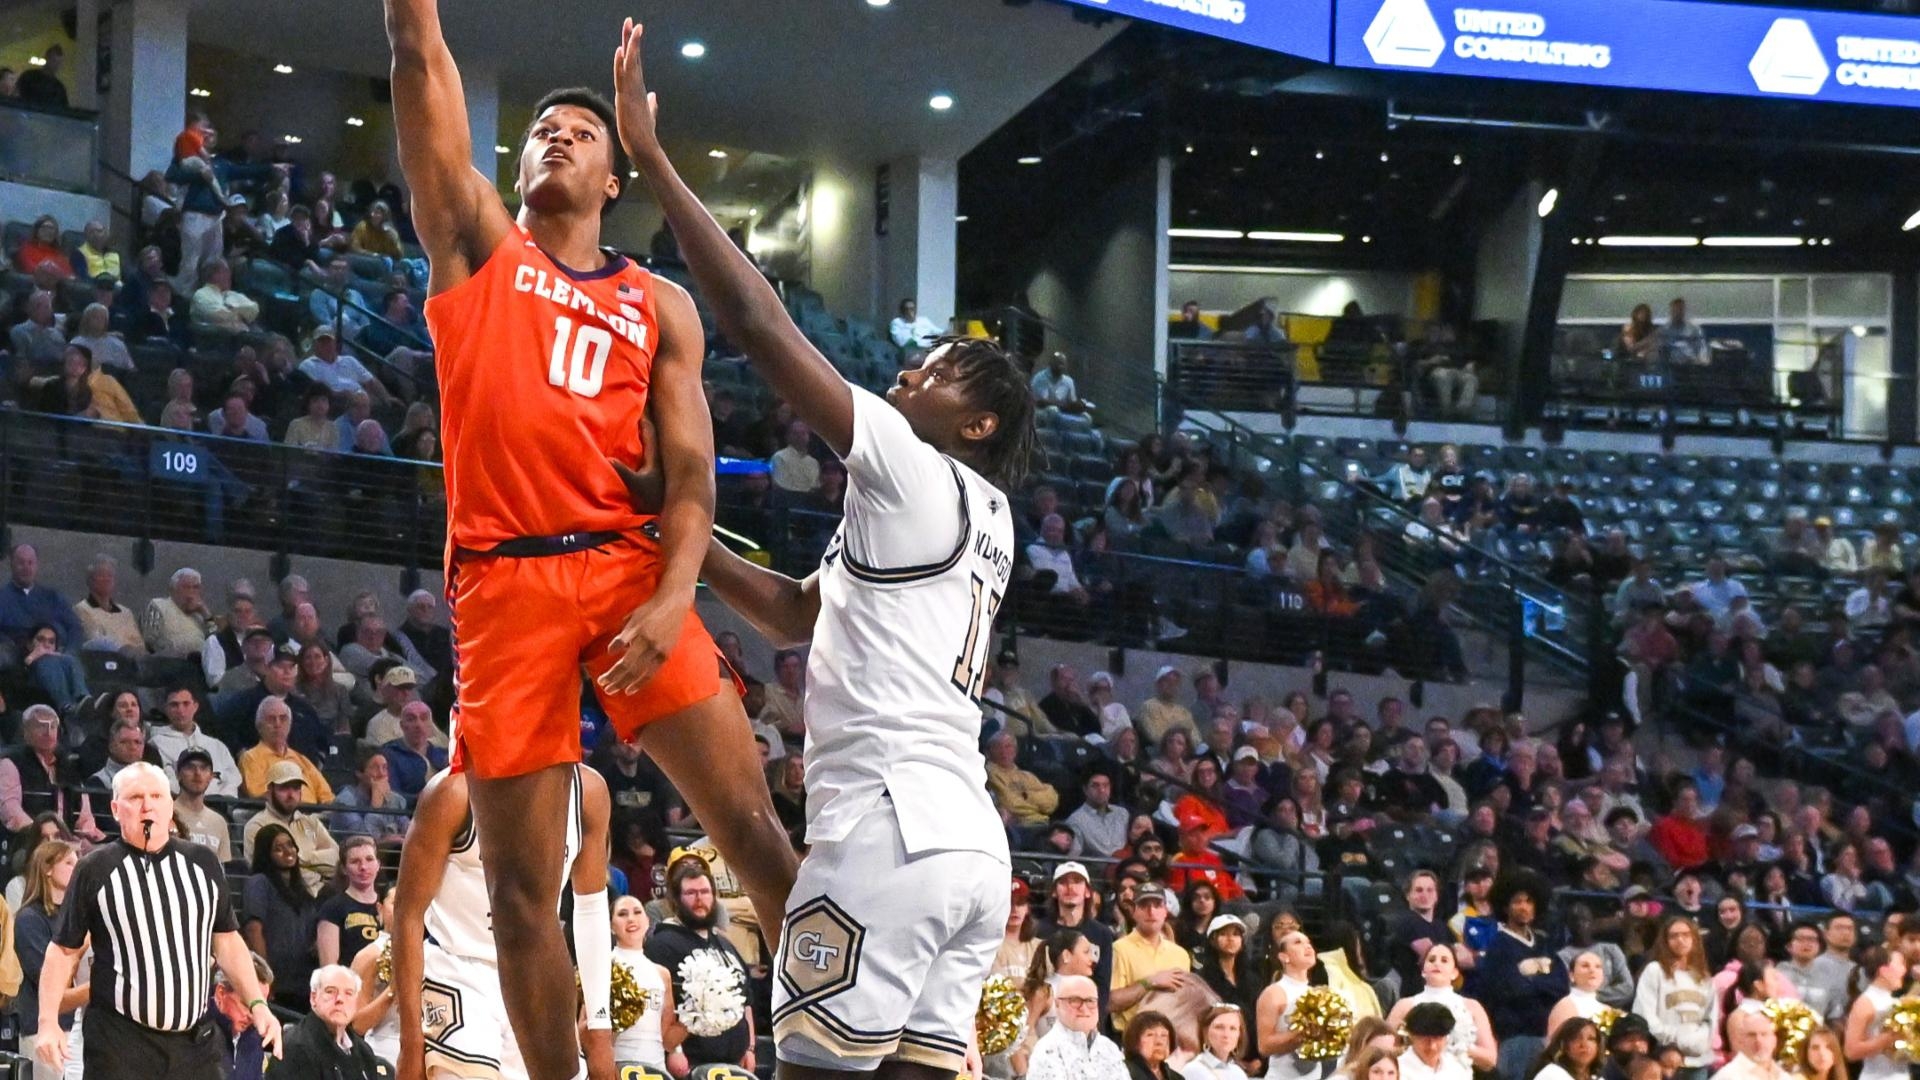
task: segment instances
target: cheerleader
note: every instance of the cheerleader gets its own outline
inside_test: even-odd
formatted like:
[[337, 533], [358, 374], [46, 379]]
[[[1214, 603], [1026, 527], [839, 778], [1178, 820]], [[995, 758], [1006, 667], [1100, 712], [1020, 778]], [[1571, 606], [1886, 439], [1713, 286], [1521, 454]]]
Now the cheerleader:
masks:
[[1453, 1015], [1455, 1021], [1446, 1050], [1470, 1070], [1491, 1071], [1497, 1067], [1498, 1048], [1484, 1008], [1481, 1004], [1458, 993], [1454, 987], [1459, 974], [1456, 958], [1451, 945], [1440, 943], [1429, 947], [1422, 961], [1421, 971], [1424, 987], [1418, 994], [1397, 1001], [1388, 1019], [1389, 1026], [1397, 1031], [1402, 1027], [1409, 1011], [1421, 1003], [1432, 1002], [1445, 1006]]
[[613, 905], [610, 918], [615, 944], [611, 954], [615, 965], [628, 968], [646, 1001], [637, 1022], [614, 1034], [614, 1057], [617, 1062], [641, 1064], [662, 1073], [681, 1077], [689, 1071], [689, 1064], [679, 1048], [688, 1033], [678, 1018], [673, 998], [671, 978], [666, 969], [650, 960], [642, 950], [651, 924], [642, 901], [633, 896], [621, 896]]
[[1887, 1029], [1886, 1024], [1906, 977], [1907, 964], [1903, 953], [1876, 944], [1862, 951], [1849, 989], [1858, 995], [1847, 1016], [1844, 1046], [1847, 1060], [1861, 1063], [1859, 1080], [1898, 1080], [1907, 1076], [1907, 1065], [1894, 1051], [1897, 1034]]
[[1578, 1018], [1592, 1020], [1609, 1007], [1597, 997], [1606, 980], [1606, 967], [1604, 961], [1597, 952], [1581, 952], [1570, 959], [1570, 993], [1554, 1006], [1549, 1015], [1546, 1030], [1550, 1033], [1558, 1032], [1567, 1019]]
[[[397, 1011], [393, 1007], [395, 994], [391, 981], [390, 965], [385, 980], [379, 976], [381, 958], [390, 956], [390, 936], [383, 930], [370, 944], [360, 949], [354, 958], [351, 968], [366, 989], [361, 996], [361, 1003], [350, 1023], [351, 1029], [362, 1036], [376, 1055], [390, 1063], [399, 1060], [399, 1024]], [[378, 903], [378, 917], [382, 926], [392, 926], [394, 885], [389, 885]]]

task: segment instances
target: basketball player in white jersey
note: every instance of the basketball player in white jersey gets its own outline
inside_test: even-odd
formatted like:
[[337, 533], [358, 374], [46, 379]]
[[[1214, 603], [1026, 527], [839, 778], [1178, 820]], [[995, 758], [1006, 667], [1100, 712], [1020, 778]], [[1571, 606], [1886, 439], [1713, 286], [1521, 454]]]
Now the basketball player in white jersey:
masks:
[[786, 1080], [876, 1071], [892, 1076], [948, 1080], [967, 1063], [981, 986], [1005, 930], [1010, 863], [1004, 825], [986, 793], [978, 706], [997, 608], [1007, 589], [1013, 559], [1011, 507], [993, 481], [1017, 483], [1033, 443], [1033, 407], [1024, 371], [997, 344], [976, 340], [945, 340], [881, 398], [848, 384], [792, 323], [774, 292], [676, 174], [658, 141], [640, 64], [640, 30], [629, 19], [615, 60], [619, 135], [660, 204], [720, 328], [848, 467], [845, 518], [815, 573], [798, 582], [711, 547], [702, 574], [722, 599], [780, 645], [812, 640], [805, 713], [808, 853], [788, 902], [776, 973], [773, 1016], [779, 1075]]
[[[508, 1019], [501, 989], [487, 886], [464, 773], [447, 770], [435, 775], [423, 789], [402, 851], [391, 930], [395, 1003], [400, 1025], [399, 1079], [527, 1080], [528, 1073]], [[607, 900], [610, 800], [604, 779], [592, 769], [575, 766], [564, 855], [573, 896], [573, 934], [587, 1016], [586, 1075], [595, 1080], [614, 1078], [611, 1021], [611, 946]]]

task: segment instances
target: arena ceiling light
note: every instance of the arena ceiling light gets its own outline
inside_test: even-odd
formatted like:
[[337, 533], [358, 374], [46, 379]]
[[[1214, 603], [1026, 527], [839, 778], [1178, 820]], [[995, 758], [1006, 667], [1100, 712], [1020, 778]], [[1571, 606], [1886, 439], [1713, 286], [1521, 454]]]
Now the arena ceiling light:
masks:
[[1633, 235], [1601, 236], [1597, 241], [1600, 246], [1613, 247], [1652, 247], [1665, 248], [1698, 247], [1701, 242], [1699, 238], [1687, 236]]
[[1170, 228], [1167, 233], [1170, 238], [1238, 240], [1245, 239], [1247, 234], [1239, 230], [1196, 228]]
[[1036, 166], [1042, 163], [1043, 159], [1040, 155], [1028, 155], [1017, 158], [1017, 164], [1024, 166]]
[[345, 121], [348, 126], [357, 128], [365, 126], [365, 120], [357, 116], [348, 116]]
[[890, 6], [891, 0], [865, 0], [868, 6], [874, 8], [884, 8]]
[[1777, 236], [1708, 236], [1702, 242], [1704, 246], [1719, 248], [1780, 248], [1804, 246], [1806, 242], [1802, 237]]
[[719, 148], [713, 148], [708, 151], [708, 156], [713, 159], [718, 160], [722, 160], [727, 159], [729, 155], [726, 150]]
[[689, 40], [681, 44], [679, 51], [682, 57], [689, 60], [699, 60], [704, 58], [708, 52], [707, 44], [697, 40]]
[[289, 75], [294, 72], [294, 68], [284, 63], [274, 65], [273, 71], [278, 74], [285, 75]]
[[930, 98], [928, 103], [931, 110], [942, 112], [950, 110], [955, 106], [955, 100], [950, 94], [938, 93]]
[[1259, 241], [1309, 243], [1339, 243], [1345, 240], [1344, 234], [1328, 232], [1302, 231], [1252, 231], [1247, 234], [1247, 239]]
[[1550, 188], [1542, 195], [1537, 207], [1538, 217], [1545, 218], [1550, 216], [1556, 206], [1559, 195], [1557, 188]]
[[211, 91], [198, 87], [190, 89], [190, 97], [203, 99], [212, 97]]
[[1920, 210], [1917, 210], [1907, 218], [1901, 227], [1902, 231], [1912, 231], [1920, 227]]
[[47, 62], [44, 56], [38, 55], [31, 55], [28, 60], [29, 65], [35, 67], [44, 67]]
[[497, 144], [495, 148], [496, 154], [503, 156], [510, 155], [513, 151], [508, 146], [501, 144]]

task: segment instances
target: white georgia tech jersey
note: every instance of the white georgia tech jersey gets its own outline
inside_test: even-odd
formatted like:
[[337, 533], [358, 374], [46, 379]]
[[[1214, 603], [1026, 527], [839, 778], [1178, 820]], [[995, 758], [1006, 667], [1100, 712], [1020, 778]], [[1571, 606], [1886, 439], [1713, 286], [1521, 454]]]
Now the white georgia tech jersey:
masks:
[[995, 614], [1007, 591], [1013, 563], [1012, 510], [1005, 495], [974, 471], [922, 441], [895, 407], [867, 391], [853, 387], [854, 421], [843, 522], [828, 546], [817, 575], [821, 610], [815, 627], [804, 703], [809, 843], [839, 841], [884, 794], [891, 796], [907, 851], [974, 850], [1007, 858], [1004, 828], [987, 794], [985, 767], [979, 748], [982, 691]]
[[[424, 916], [427, 939], [448, 954], [489, 963], [498, 963], [491, 922], [491, 905], [471, 809], [454, 840], [441, 883]], [[563, 886], [582, 847], [584, 828], [581, 783], [577, 765], [572, 780], [565, 846], [562, 860]]]

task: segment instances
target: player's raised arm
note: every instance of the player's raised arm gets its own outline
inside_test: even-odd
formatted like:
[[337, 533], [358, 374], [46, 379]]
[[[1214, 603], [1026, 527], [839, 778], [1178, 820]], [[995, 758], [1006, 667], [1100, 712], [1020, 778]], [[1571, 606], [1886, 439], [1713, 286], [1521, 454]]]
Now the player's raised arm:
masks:
[[724, 336], [744, 351], [760, 375], [773, 387], [835, 452], [843, 456], [850, 450], [853, 432], [852, 395], [844, 379], [802, 334], [763, 275], [742, 253], [678, 175], [656, 137], [656, 103], [645, 87], [641, 56], [642, 28], [628, 19], [615, 58], [616, 107], [622, 144], [659, 202], [686, 261]]
[[386, 24], [392, 52], [392, 93], [400, 163], [412, 196], [412, 219], [432, 266], [432, 290], [437, 293], [460, 283], [487, 259], [512, 224], [492, 184], [472, 165], [472, 144], [461, 78], [444, 38], [436, 0], [385, 0]]

